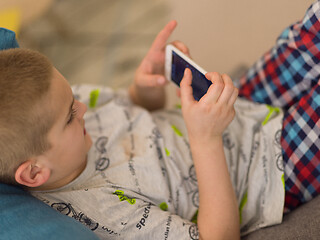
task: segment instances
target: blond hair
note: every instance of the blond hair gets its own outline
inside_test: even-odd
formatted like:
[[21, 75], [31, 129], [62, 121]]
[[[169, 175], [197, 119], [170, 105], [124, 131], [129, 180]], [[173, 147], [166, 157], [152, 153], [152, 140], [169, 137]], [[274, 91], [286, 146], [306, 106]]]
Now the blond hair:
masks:
[[19, 165], [32, 156], [37, 156], [49, 149], [50, 145], [47, 138], [48, 133], [53, 124], [53, 120], [49, 110], [41, 103], [48, 94], [53, 71], [53, 66], [47, 58], [39, 53], [31, 50], [21, 49], [11, 49], [9, 50], [0, 51], [0, 182], [12, 184], [17, 184], [14, 177], [16, 171]]

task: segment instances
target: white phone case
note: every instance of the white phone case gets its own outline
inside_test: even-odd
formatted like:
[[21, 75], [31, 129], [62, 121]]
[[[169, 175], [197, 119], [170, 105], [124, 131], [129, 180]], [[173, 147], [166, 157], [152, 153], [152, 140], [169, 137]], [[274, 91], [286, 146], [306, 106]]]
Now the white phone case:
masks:
[[174, 52], [182, 58], [200, 72], [204, 75], [208, 72], [206, 71], [197, 64], [191, 59], [174, 46], [170, 44], [169, 43], [166, 47], [165, 56], [165, 77], [169, 80], [174, 82], [171, 77], [172, 65], [172, 53]]

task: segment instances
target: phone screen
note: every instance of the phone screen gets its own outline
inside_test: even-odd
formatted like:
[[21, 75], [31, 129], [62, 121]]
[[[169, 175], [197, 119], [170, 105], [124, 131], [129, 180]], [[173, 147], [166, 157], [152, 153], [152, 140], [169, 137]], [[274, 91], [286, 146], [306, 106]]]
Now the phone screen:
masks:
[[207, 91], [212, 82], [207, 79], [206, 78], [204, 74], [199, 71], [193, 66], [181, 57], [174, 51], [172, 51], [172, 59], [171, 76], [172, 80], [179, 86], [181, 81], [183, 77], [185, 68], [189, 68], [192, 72], [193, 79], [192, 80], [193, 95], [195, 99], [195, 100], [199, 101], [200, 99]]

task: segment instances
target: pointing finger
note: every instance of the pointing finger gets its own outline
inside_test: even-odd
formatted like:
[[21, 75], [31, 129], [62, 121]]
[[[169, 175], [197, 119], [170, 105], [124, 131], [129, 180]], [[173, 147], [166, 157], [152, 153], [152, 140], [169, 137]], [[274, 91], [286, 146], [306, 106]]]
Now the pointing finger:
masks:
[[166, 44], [168, 39], [175, 28], [177, 24], [178, 23], [174, 20], [172, 20], [159, 32], [152, 45], [150, 49], [150, 50], [154, 51], [158, 51], [163, 49]]

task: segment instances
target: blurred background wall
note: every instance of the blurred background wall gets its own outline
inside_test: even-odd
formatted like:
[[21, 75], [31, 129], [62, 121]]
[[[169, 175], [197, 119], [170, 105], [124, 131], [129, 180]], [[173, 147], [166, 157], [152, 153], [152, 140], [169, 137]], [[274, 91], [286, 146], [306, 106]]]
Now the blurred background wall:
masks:
[[84, 0], [0, 0], [0, 26], [5, 26], [10, 22], [13, 28], [18, 31], [19, 42], [21, 46], [38, 50], [48, 56], [59, 70], [64, 74], [71, 84], [86, 82], [107, 85], [115, 88], [126, 87], [132, 80], [135, 69], [147, 51], [155, 36], [170, 19], [177, 19], [178, 27], [172, 36], [170, 40], [179, 39], [187, 44], [195, 61], [208, 71], [217, 71], [230, 74], [236, 77], [274, 44], [276, 38], [286, 26], [301, 19], [313, 0], [270, 0], [266, 1], [248, 0], [236, 1], [208, 0]]
[[171, 14], [180, 22], [180, 26], [177, 30], [175, 36], [185, 41], [191, 49], [194, 57], [206, 70], [212, 69], [217, 71], [229, 73], [234, 69], [241, 64], [250, 65], [274, 44], [275, 40], [285, 27], [303, 18], [305, 12], [314, 0], [270, 0], [266, 1], [256, 0], [243, 0], [239, 1], [235, 0], [228, 1], [218, 0], [175, 0], [170, 3], [172, 9]]

